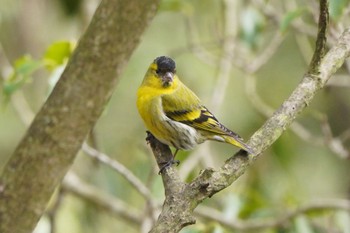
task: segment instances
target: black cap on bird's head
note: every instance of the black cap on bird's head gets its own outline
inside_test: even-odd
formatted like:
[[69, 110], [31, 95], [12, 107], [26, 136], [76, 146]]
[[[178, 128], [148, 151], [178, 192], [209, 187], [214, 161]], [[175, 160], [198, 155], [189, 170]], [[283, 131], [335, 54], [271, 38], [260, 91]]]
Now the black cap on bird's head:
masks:
[[176, 66], [174, 60], [169, 57], [165, 56], [159, 56], [161, 57], [157, 57], [154, 61], [157, 65], [159, 71], [162, 72], [170, 72], [175, 73]]
[[162, 81], [163, 87], [167, 87], [171, 85], [172, 81], [173, 81], [174, 75], [176, 72], [176, 66], [174, 60], [166, 56], [160, 56], [155, 59], [154, 62], [157, 66], [157, 68], [156, 72], [160, 77]]

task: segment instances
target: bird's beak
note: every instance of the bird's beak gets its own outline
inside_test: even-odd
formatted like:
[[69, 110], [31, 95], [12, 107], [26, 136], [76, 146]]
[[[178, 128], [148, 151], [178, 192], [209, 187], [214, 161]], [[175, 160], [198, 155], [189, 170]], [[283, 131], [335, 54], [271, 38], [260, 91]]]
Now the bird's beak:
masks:
[[162, 77], [163, 86], [166, 87], [170, 85], [173, 80], [174, 74], [171, 72], [166, 72]]

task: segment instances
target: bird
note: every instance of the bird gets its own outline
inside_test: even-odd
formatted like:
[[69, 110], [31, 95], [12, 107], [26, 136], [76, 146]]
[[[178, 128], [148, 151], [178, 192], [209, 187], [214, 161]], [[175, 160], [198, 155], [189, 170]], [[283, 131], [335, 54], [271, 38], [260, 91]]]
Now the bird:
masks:
[[205, 107], [195, 93], [181, 82], [176, 72], [176, 64], [174, 60], [167, 56], [159, 56], [151, 63], [137, 92], [137, 109], [146, 127], [156, 139], [163, 143], [176, 149], [174, 158], [178, 150], [190, 150], [207, 140], [211, 140], [228, 143], [244, 150], [249, 154], [254, 154], [253, 150], [248, 146], [238, 134], [232, 131], [219, 122], [215, 116]]

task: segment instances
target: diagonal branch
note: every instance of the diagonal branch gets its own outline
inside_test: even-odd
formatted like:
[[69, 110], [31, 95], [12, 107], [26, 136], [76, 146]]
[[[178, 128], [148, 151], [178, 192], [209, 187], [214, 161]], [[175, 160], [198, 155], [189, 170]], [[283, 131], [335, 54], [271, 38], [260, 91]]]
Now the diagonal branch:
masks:
[[262, 230], [268, 228], [273, 228], [284, 225], [303, 213], [314, 212], [314, 211], [325, 210], [329, 211], [334, 210], [341, 210], [350, 211], [350, 201], [345, 199], [321, 199], [319, 200], [313, 200], [308, 203], [304, 204], [297, 208], [293, 210], [288, 211], [280, 216], [274, 218], [260, 219], [243, 220], [235, 219], [236, 220], [229, 219], [223, 214], [221, 212], [211, 208], [205, 207], [197, 208], [195, 212], [197, 215], [203, 218], [216, 221], [228, 228], [233, 230], [246, 231], [253, 231]]
[[82, 151], [86, 153], [87, 155], [96, 159], [100, 162], [105, 164], [109, 166], [116, 171], [121, 175], [135, 188], [138, 193], [142, 195], [145, 199], [151, 203], [153, 203], [153, 200], [152, 195], [149, 189], [144, 185], [140, 179], [139, 179], [129, 170], [122, 164], [117, 161], [110, 158], [110, 157], [103, 153], [98, 151], [91, 147], [85, 142], [84, 142], [82, 146]]
[[[315, 54], [310, 66], [308, 73], [304, 75], [303, 79], [290, 96], [282, 105], [251, 138], [248, 143], [255, 150], [255, 155], [246, 156], [244, 152], [240, 151], [235, 155], [227, 160], [222, 167], [217, 170], [209, 169], [204, 170], [201, 174], [190, 183], [186, 184], [181, 182], [174, 166], [167, 169], [162, 175], [166, 196], [162, 211], [157, 222], [151, 231], [152, 233], [159, 232], [178, 232], [185, 226], [194, 223], [193, 211], [199, 203], [230, 185], [247, 170], [247, 167], [251, 165], [257, 158], [260, 154], [275, 142], [301, 112], [307, 107], [317, 92], [324, 87], [329, 78], [341, 67], [345, 60], [350, 54], [350, 28], [346, 29], [335, 46], [325, 55], [323, 53], [325, 50], [326, 30], [328, 23], [328, 5], [326, 0], [322, 0], [320, 4], [319, 33], [317, 39]], [[151, 145], [155, 157], [158, 162], [164, 158], [163, 151], [159, 147], [165, 150], [170, 150], [155, 139]], [[155, 146], [159, 150], [154, 150]], [[170, 186], [167, 182], [171, 182]]]
[[73, 172], [69, 172], [65, 177], [62, 183], [62, 190], [71, 193], [88, 201], [94, 204], [95, 206], [107, 211], [110, 213], [122, 218], [129, 222], [131, 226], [140, 227], [142, 221], [142, 217], [138, 210], [135, 209], [129, 205], [118, 199], [106, 193], [101, 192], [100, 190], [93, 186], [85, 183], [78, 178]]
[[[350, 55], [350, 29], [347, 29], [340, 38], [338, 42], [326, 55], [321, 61], [318, 67], [319, 73], [316, 74], [312, 73], [306, 74], [301, 82], [287, 100], [282, 105], [250, 139], [249, 144], [252, 148], [255, 148], [256, 155], [252, 155], [246, 158], [237, 155], [229, 159], [218, 171], [215, 172], [207, 170], [205, 175], [209, 175], [209, 179], [202, 175], [197, 178], [193, 183], [200, 181], [196, 186], [200, 186], [204, 183], [208, 183], [208, 188], [209, 195], [211, 195], [232, 183], [236, 178], [243, 174], [245, 168], [253, 162], [257, 157], [261, 153], [271, 145], [289, 126], [297, 116], [311, 101], [318, 90], [322, 88], [333, 73], [343, 64], [345, 59]], [[205, 193], [202, 200], [208, 196]]]

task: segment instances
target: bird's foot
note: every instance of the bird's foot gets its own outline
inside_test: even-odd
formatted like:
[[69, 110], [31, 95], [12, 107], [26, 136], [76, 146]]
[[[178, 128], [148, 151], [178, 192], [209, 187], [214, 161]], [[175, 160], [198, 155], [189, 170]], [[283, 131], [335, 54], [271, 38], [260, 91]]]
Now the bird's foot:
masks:
[[[169, 161], [165, 162], [159, 163], [160, 169], [158, 173], [159, 175], [169, 167], [173, 165], [174, 164], [176, 164], [177, 167], [180, 163], [180, 161], [178, 160], [174, 160], [175, 157], [178, 151], [178, 149], [177, 148], [173, 156]], [[151, 148], [152, 147], [152, 143], [154, 143], [156, 139], [154, 136], [150, 131], [146, 131], [147, 134], [146, 139], [147, 143], [150, 144], [151, 144]]]
[[175, 160], [173, 159], [167, 162], [159, 164], [161, 165], [160, 169], [158, 173], [158, 175], [162, 174], [162, 172], [166, 170], [168, 168], [175, 164], [176, 164], [177, 167], [180, 163], [180, 161], [179, 160]]

